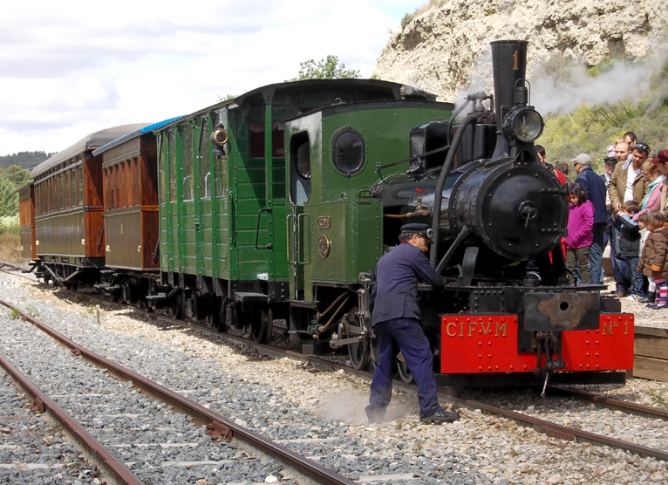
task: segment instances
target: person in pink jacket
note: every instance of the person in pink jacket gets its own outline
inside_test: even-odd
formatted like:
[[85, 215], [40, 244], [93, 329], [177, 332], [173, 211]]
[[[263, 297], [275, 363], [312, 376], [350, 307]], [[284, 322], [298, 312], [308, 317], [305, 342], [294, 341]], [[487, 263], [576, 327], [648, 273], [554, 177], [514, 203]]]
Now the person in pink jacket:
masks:
[[569, 214], [569, 218], [567, 228], [567, 235], [564, 241], [566, 248], [566, 264], [568, 268], [577, 272], [579, 268], [579, 276], [581, 281], [586, 284], [590, 283], [589, 264], [589, 250], [593, 240], [594, 208], [591, 202], [587, 200], [587, 191], [579, 184], [572, 183], [568, 187], [568, 194], [570, 203]]

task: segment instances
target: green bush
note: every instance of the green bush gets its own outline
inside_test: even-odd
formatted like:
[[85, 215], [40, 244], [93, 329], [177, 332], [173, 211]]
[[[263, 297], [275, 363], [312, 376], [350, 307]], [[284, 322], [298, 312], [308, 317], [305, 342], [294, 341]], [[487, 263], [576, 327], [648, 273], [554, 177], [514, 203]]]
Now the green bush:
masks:
[[20, 234], [20, 223], [19, 216], [17, 215], [13, 216], [0, 217], [0, 234], [6, 234], [4, 233], [13, 234]]

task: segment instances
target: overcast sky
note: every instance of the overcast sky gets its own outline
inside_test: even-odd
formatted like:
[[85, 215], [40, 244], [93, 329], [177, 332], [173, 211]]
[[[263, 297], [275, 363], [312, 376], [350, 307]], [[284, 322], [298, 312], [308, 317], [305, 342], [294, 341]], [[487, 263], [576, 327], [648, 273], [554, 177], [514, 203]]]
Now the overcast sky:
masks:
[[0, 17], [0, 156], [22, 151], [59, 152], [89, 133], [108, 127], [127, 123], [154, 122], [192, 112], [217, 102], [218, 96], [237, 95], [263, 85], [297, 77], [300, 62], [335, 55], [349, 68], [360, 70], [361, 77], [369, 77], [383, 48], [405, 13], [412, 12], [427, 0], [338, 0], [327, 2], [312, 0], [188, 0], [117, 0], [106, 2], [69, 0], [53, 1], [32, 0], [28, 2], [5, 2]]

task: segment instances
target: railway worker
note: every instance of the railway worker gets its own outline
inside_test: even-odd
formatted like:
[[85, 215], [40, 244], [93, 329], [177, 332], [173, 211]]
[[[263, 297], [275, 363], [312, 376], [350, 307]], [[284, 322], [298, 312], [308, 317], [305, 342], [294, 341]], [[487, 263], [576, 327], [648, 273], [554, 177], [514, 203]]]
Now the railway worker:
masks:
[[382, 421], [391, 399], [393, 373], [397, 354], [401, 352], [417, 384], [421, 422], [438, 424], [455, 421], [459, 417], [457, 413], [444, 411], [438, 403], [437, 389], [433, 375], [433, 358], [429, 343], [423, 332], [420, 321], [420, 311], [417, 301], [417, 285], [420, 280], [437, 287], [444, 287], [445, 279], [433, 269], [426, 255], [431, 241], [431, 228], [426, 224], [413, 223], [402, 226], [398, 246], [381, 257], [376, 266], [376, 281], [371, 297], [373, 303], [372, 322], [378, 345], [379, 359], [370, 388], [370, 399], [365, 411], [371, 423]]
[[572, 160], [577, 176], [574, 182], [580, 184], [587, 191], [587, 199], [592, 203], [594, 210], [593, 238], [589, 252], [589, 260], [590, 282], [593, 284], [600, 284], [602, 280], [601, 275], [602, 261], [604, 244], [604, 234], [607, 228], [606, 193], [607, 193], [605, 183], [592, 169], [592, 160], [589, 155], [582, 153]]

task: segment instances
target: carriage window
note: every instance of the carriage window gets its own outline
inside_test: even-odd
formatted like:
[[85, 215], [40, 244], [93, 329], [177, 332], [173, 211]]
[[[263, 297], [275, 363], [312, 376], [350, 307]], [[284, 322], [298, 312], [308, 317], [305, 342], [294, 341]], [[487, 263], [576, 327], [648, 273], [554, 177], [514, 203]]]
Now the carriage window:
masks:
[[83, 205], [84, 201], [84, 191], [83, 170], [83, 166], [79, 166], [78, 171], [79, 195], [78, 204], [79, 206]]
[[60, 209], [63, 209], [65, 205], [65, 185], [64, 174], [62, 173], [58, 176], [59, 184], [59, 193], [60, 205]]
[[335, 166], [339, 171], [348, 176], [352, 175], [362, 169], [365, 159], [365, 146], [364, 139], [361, 134], [351, 127], [346, 127], [337, 131], [334, 135], [332, 141], [332, 159]]
[[182, 196], [183, 200], [190, 200], [194, 199], [194, 167], [193, 158], [192, 129], [189, 125], [184, 127], [179, 127], [179, 132], [181, 136], [182, 144], [181, 156], [182, 170]]
[[132, 178], [133, 190], [132, 205], [135, 206], [140, 205], [140, 192], [139, 188], [140, 182], [138, 160], [138, 158], [132, 158]]
[[292, 203], [296, 205], [302, 205], [307, 202], [310, 196], [311, 179], [310, 152], [310, 145], [308, 132], [304, 131], [293, 135], [290, 142], [290, 195]]
[[177, 157], [176, 146], [176, 132], [173, 128], [169, 133], [168, 148], [169, 170], [169, 201], [172, 202], [176, 200], [176, 161]]
[[208, 129], [206, 118], [199, 127], [198, 131], [200, 144], [199, 149], [199, 176], [200, 198], [211, 198], [211, 193], [210, 189], [211, 185], [209, 150], [210, 141], [208, 136], [206, 136]]
[[263, 158], [265, 155], [265, 129], [264, 122], [249, 122], [250, 138], [250, 158]]

